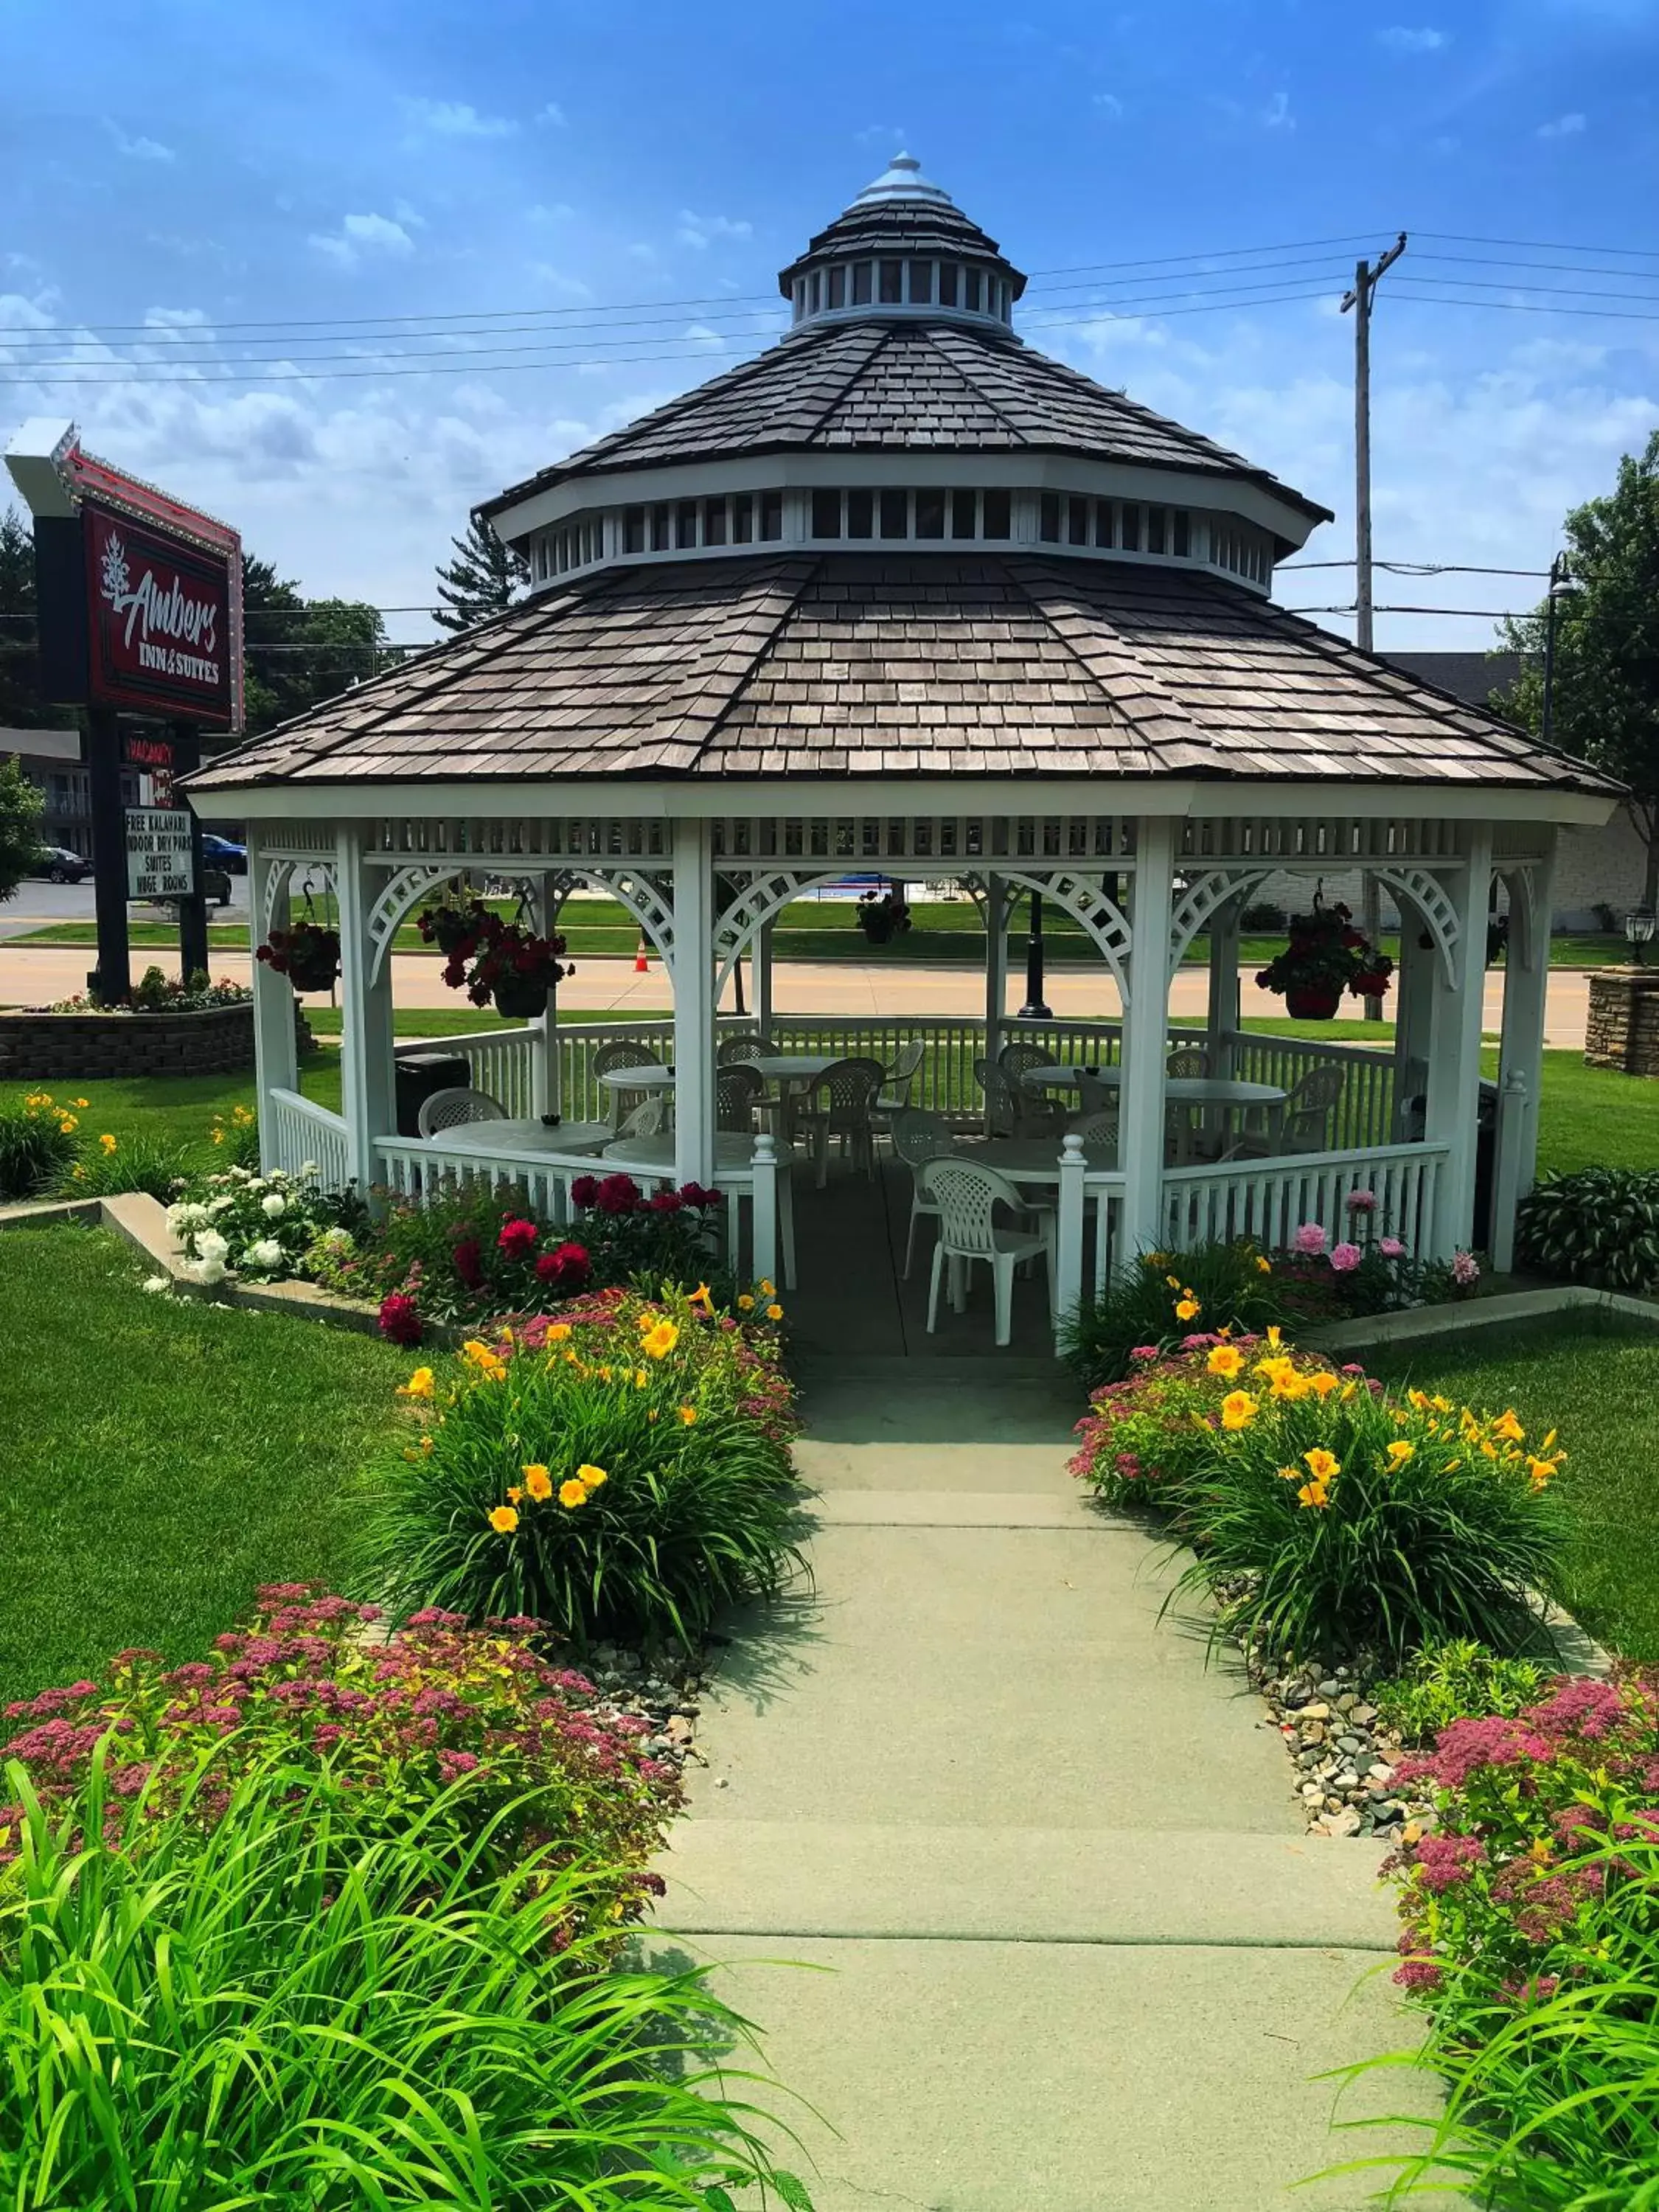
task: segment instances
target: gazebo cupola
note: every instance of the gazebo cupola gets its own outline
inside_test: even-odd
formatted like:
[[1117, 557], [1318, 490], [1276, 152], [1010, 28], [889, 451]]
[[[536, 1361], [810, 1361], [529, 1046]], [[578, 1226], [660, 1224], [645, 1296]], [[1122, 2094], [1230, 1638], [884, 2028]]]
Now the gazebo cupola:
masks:
[[841, 319], [925, 319], [932, 322], [1011, 325], [1012, 306], [1024, 292], [1026, 278], [1003, 255], [996, 242], [957, 209], [947, 192], [924, 177], [915, 158], [903, 152], [830, 225], [813, 237], [805, 253], [779, 274], [780, 290], [792, 302], [793, 323], [823, 324]]

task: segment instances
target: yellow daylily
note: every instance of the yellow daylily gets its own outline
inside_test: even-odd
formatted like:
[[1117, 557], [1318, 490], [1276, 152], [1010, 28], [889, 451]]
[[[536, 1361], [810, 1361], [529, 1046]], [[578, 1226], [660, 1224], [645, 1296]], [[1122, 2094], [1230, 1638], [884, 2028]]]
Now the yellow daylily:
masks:
[[512, 1505], [503, 1504], [492, 1510], [489, 1516], [489, 1525], [498, 1534], [511, 1534], [519, 1527], [519, 1515]]
[[530, 1463], [522, 1468], [526, 1492], [533, 1500], [544, 1500], [551, 1495], [553, 1487], [549, 1468], [543, 1463]]
[[1236, 1346], [1224, 1343], [1211, 1348], [1206, 1363], [1207, 1371], [1212, 1375], [1230, 1379], [1239, 1374], [1244, 1364], [1243, 1356]]
[[1304, 1453], [1302, 1457], [1315, 1481], [1327, 1484], [1340, 1472], [1340, 1462], [1328, 1449], [1316, 1447]]
[[434, 1394], [435, 1380], [434, 1370], [428, 1366], [422, 1366], [416, 1370], [406, 1382], [398, 1387], [397, 1395], [417, 1401], [432, 1399]]
[[1247, 1392], [1240, 1390], [1230, 1393], [1223, 1401], [1221, 1410], [1223, 1428], [1229, 1431], [1237, 1431], [1247, 1427], [1256, 1417], [1260, 1409], [1258, 1400]]
[[570, 1478], [561, 1484], [558, 1495], [561, 1504], [568, 1509], [574, 1509], [586, 1504], [588, 1496], [587, 1490], [580, 1481]]

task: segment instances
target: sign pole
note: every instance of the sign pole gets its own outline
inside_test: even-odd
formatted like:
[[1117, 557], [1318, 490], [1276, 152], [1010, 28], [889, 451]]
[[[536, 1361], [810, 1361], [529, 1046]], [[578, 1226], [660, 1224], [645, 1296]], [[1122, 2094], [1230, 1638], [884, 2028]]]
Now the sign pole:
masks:
[[[210, 956], [207, 902], [204, 882], [200, 821], [192, 810], [186, 809], [190, 827], [192, 895], [179, 899], [180, 980], [187, 986], [193, 974], [210, 972]], [[176, 721], [169, 725], [175, 777], [185, 774], [201, 765], [200, 734], [194, 724]]]
[[113, 709], [96, 706], [88, 710], [88, 758], [98, 963], [87, 979], [93, 997], [110, 1006], [125, 1003], [131, 988], [128, 921], [128, 868], [118, 716]]

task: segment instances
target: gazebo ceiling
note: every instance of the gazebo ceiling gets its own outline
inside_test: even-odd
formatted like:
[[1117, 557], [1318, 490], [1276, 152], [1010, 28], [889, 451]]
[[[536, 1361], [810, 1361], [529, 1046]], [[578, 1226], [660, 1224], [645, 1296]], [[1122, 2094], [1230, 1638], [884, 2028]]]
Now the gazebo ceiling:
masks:
[[781, 548], [750, 557], [610, 570], [546, 593], [238, 749], [191, 777], [190, 789], [538, 778], [877, 778], [896, 776], [1184, 778], [1616, 792], [1617, 786], [1516, 729], [1222, 579], [1172, 570], [1033, 556], [817, 554]]

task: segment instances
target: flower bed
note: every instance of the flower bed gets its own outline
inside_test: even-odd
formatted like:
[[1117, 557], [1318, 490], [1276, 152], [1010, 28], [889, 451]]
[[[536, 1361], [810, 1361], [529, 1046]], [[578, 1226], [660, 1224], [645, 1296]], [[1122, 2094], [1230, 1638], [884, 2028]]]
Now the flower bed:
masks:
[[583, 1643], [605, 1633], [694, 1644], [723, 1605], [775, 1591], [798, 1558], [793, 1534], [799, 1496], [788, 1453], [793, 1409], [774, 1331], [717, 1316], [706, 1292], [650, 1298], [616, 1291], [586, 1298], [487, 1342], [474, 1339], [447, 1369], [416, 1368], [404, 1392], [422, 1419], [422, 1433], [375, 1468], [366, 1497], [362, 1576], [392, 1607], [434, 1601], [468, 1614], [536, 1613]]
[[1426, 2061], [1445, 2075], [1450, 2089], [1445, 2124], [1421, 2164], [1413, 2161], [1404, 2179], [1426, 2172], [1436, 2159], [1465, 2174], [1486, 2203], [1545, 2209], [1637, 2207], [1655, 2202], [1659, 2142], [1659, 1674], [1622, 1668], [1612, 1682], [1572, 1680], [1512, 1715], [1462, 1719], [1442, 1731], [1435, 1752], [1402, 1771], [1431, 1797], [1438, 1825], [1406, 1844], [1389, 1863], [1401, 1881], [1402, 1960], [1395, 1977], [1430, 2013]]

